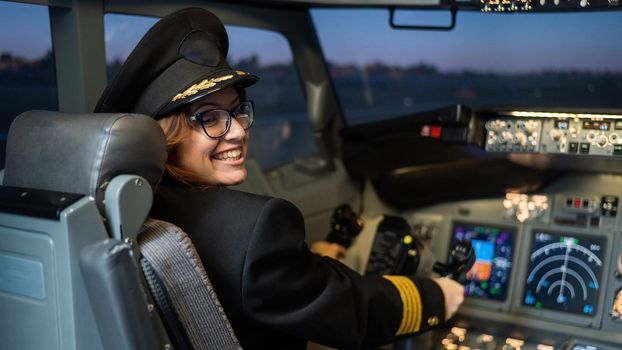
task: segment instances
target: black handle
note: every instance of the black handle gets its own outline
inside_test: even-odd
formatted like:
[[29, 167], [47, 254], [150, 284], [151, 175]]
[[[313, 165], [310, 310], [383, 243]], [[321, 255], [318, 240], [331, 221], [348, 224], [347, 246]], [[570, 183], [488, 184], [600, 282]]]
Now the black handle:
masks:
[[442, 276], [447, 276], [461, 283], [466, 282], [466, 274], [472, 267], [476, 259], [473, 247], [470, 241], [462, 240], [458, 240], [452, 247], [447, 264], [436, 262], [433, 266], [433, 271]]
[[337, 207], [333, 213], [331, 220], [331, 230], [327, 236], [326, 240], [332, 243], [336, 243], [346, 248], [350, 247], [354, 240], [359, 234], [363, 228], [364, 222], [362, 218], [357, 213], [353, 211], [350, 205], [345, 204]]

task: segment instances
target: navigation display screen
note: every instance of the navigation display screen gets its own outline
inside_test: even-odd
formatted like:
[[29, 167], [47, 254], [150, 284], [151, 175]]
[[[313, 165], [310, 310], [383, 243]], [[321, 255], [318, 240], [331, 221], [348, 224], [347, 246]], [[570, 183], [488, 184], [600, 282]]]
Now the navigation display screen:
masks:
[[506, 299], [510, 279], [515, 241], [515, 229], [468, 223], [454, 223], [452, 245], [458, 240], [467, 240], [471, 241], [476, 257], [476, 261], [471, 269], [467, 274], [467, 280], [465, 284], [465, 296], [502, 301]]
[[539, 309], [561, 311], [581, 315], [594, 315], [596, 311], [596, 306], [603, 265], [603, 258], [606, 241], [605, 237], [585, 236], [574, 234], [568, 234], [534, 231], [532, 238], [529, 269], [523, 301], [524, 305], [530, 306]]

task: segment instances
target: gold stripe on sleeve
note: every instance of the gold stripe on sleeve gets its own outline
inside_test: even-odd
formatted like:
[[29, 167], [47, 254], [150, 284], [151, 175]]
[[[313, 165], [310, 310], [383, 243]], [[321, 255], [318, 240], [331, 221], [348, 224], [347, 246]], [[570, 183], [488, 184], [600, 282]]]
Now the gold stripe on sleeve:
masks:
[[399, 276], [385, 275], [383, 277], [391, 282], [395, 286], [399, 293], [403, 307], [403, 312], [400, 326], [395, 335], [399, 335], [416, 332], [420, 329], [422, 316], [422, 306], [419, 292], [413, 281], [409, 278], [404, 276]]

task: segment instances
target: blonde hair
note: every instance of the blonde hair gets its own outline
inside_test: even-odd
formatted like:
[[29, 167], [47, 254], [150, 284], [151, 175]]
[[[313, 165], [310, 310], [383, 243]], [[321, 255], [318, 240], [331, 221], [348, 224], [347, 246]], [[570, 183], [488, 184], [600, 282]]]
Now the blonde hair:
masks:
[[167, 159], [165, 167], [167, 173], [176, 180], [182, 183], [194, 186], [205, 186], [201, 184], [202, 180], [199, 174], [186, 170], [178, 165], [179, 159], [178, 149], [181, 144], [189, 135], [192, 130], [195, 126], [186, 113], [182, 112], [174, 113], [157, 121], [163, 130], [167, 141]]

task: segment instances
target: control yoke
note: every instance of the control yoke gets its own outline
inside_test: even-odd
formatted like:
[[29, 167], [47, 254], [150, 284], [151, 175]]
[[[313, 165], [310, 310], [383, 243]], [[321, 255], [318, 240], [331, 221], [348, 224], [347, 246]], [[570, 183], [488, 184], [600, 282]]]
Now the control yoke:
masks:
[[326, 239], [329, 242], [338, 244], [346, 248], [350, 247], [363, 228], [364, 222], [360, 215], [353, 211], [350, 205], [345, 204], [336, 208], [331, 218], [331, 229]]
[[463, 284], [466, 282], [466, 273], [470, 270], [474, 263], [476, 258], [471, 242], [464, 240], [459, 240], [452, 245], [451, 251], [446, 264], [445, 263], [435, 262], [432, 270], [440, 275], [449, 277]]

